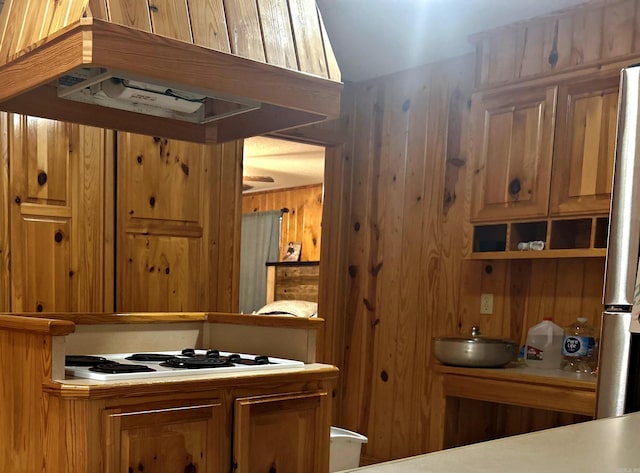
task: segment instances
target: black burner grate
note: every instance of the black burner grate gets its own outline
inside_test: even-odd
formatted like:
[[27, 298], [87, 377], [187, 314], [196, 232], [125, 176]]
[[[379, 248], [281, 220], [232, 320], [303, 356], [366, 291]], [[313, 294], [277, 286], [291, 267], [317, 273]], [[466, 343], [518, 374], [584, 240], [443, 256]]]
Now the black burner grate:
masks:
[[149, 372], [157, 371], [144, 365], [127, 364], [123, 364], [115, 362], [108, 363], [101, 364], [89, 368], [90, 371], [113, 374], [124, 373]]
[[175, 355], [162, 354], [158, 353], [137, 353], [129, 356], [124, 359], [135, 361], [158, 362], [166, 361], [174, 357]]
[[103, 357], [94, 356], [86, 355], [66, 355], [65, 358], [65, 366], [72, 366], [76, 367], [89, 366], [95, 366], [99, 364], [107, 363], [110, 361]]

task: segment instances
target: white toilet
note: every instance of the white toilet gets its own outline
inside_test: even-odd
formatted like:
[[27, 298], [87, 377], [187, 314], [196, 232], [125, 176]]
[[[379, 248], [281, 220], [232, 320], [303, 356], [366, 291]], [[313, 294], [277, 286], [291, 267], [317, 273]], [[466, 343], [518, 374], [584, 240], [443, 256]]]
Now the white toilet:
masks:
[[329, 473], [345, 470], [359, 467], [362, 444], [367, 443], [368, 439], [366, 436], [344, 429], [332, 426], [330, 433], [330, 458]]

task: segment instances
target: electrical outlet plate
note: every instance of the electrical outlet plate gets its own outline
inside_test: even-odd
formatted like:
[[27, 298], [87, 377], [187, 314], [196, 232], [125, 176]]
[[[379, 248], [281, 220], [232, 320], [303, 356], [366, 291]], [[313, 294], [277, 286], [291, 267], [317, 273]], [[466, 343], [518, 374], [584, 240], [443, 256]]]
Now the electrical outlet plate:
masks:
[[493, 294], [488, 294], [484, 293], [486, 294], [481, 294], [480, 307], [480, 313], [483, 314], [492, 314], [493, 312]]

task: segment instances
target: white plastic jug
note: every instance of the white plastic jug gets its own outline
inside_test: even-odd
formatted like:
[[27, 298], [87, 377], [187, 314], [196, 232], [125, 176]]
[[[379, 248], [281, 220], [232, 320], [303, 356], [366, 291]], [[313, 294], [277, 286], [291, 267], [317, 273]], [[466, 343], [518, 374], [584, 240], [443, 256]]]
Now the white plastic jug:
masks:
[[530, 328], [528, 332], [525, 350], [525, 360], [528, 367], [541, 368], [549, 369], [560, 368], [561, 360], [561, 352], [564, 332], [561, 327], [552, 322], [550, 318], [545, 318], [542, 322]]

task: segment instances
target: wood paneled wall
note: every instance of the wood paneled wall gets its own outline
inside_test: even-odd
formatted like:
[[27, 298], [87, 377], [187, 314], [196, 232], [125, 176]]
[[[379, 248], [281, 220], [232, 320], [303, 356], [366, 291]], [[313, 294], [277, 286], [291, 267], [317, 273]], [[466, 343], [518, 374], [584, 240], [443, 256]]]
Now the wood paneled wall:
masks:
[[316, 261], [320, 260], [322, 211], [323, 205], [323, 184], [307, 186], [288, 189], [252, 193], [243, 195], [243, 213], [283, 209], [288, 208], [289, 212], [283, 213], [282, 218], [280, 252], [280, 260], [282, 260], [283, 250], [289, 241], [302, 242], [300, 261]]
[[[462, 128], [469, 115], [468, 105], [472, 84], [472, 58], [467, 57], [445, 64], [439, 64], [357, 85], [345, 94], [344, 102], [349, 105], [350, 139], [341, 157], [327, 162], [327, 180], [333, 183], [325, 189], [325, 204], [333, 218], [324, 223], [324, 235], [331, 235], [331, 239], [323, 242], [323, 254], [338, 254], [334, 267], [321, 266], [321, 307], [330, 307], [334, 313], [322, 313], [327, 320], [326, 358], [338, 364], [342, 371], [337, 417], [339, 424], [368, 435], [365, 456], [381, 460], [416, 454], [427, 450], [430, 421], [433, 414], [430, 403], [432, 377], [429, 368], [432, 336], [446, 329], [444, 321], [456, 321], [460, 305], [459, 299], [464, 239], [468, 234], [466, 222], [468, 218], [467, 157], [466, 136]], [[343, 288], [344, 300], [336, 302], [324, 289], [324, 285]], [[327, 281], [327, 273], [337, 276], [337, 280]], [[343, 349], [331, 352], [334, 343]]]
[[[551, 315], [559, 325], [566, 325], [580, 315], [586, 315], [594, 325], [598, 325], [604, 262], [602, 258], [535, 261], [473, 261], [467, 259], [472, 234], [470, 225], [471, 173], [474, 168], [470, 158], [470, 100], [472, 89], [473, 57], [465, 57], [357, 84], [346, 89], [343, 102], [348, 109], [349, 137], [342, 153], [327, 161], [324, 230], [323, 255], [335, 255], [321, 263], [320, 313], [326, 320], [323, 359], [341, 367], [341, 382], [334, 421], [339, 425], [364, 433], [370, 440], [364, 448], [364, 461], [382, 461], [426, 452], [433, 449], [431, 430], [440, 425], [444, 413], [433, 409], [430, 400], [439, 387], [432, 369], [431, 340], [437, 336], [466, 334], [472, 325], [479, 325], [485, 334], [523, 341], [529, 327]], [[473, 439], [481, 439], [484, 432], [505, 435], [572, 422], [575, 418], [501, 406], [498, 417], [494, 405], [481, 403], [478, 418], [494, 420], [491, 425], [474, 424]], [[494, 293], [494, 314], [481, 316], [479, 299], [482, 293]]]
[[[445, 327], [456, 327], [461, 334], [468, 334], [472, 326], [480, 326], [484, 335], [512, 338], [522, 346], [526, 341], [528, 328], [542, 321], [544, 317], [551, 317], [555, 323], [563, 327], [570, 324], [579, 316], [585, 316], [593, 326], [599, 328], [602, 306], [602, 294], [604, 275], [604, 258], [589, 258], [531, 260], [463, 261], [460, 312], [456, 319], [445, 323]], [[494, 314], [484, 315], [479, 313], [481, 293], [494, 293]]]

